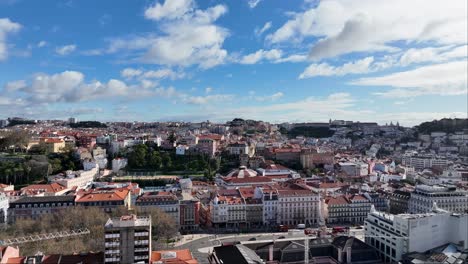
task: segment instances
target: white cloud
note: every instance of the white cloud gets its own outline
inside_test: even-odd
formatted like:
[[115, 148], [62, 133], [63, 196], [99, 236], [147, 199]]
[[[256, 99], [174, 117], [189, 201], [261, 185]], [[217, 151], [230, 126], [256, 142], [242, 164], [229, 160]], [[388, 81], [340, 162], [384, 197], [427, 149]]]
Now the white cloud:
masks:
[[145, 10], [145, 17], [149, 19], [155, 20], [168, 19], [176, 19], [180, 18], [190, 11], [192, 11], [195, 5], [192, 0], [169, 0], [171, 1], [166, 1], [162, 4], [157, 2], [152, 6]]
[[371, 57], [368, 57], [363, 59], [352, 62], [349, 62], [337, 67], [329, 65], [328, 63], [312, 64], [309, 66], [300, 74], [299, 79], [303, 79], [310, 78], [318, 76], [342, 76], [348, 74], [353, 74], [366, 73], [372, 71], [370, 67], [375, 58]]
[[281, 92], [278, 92], [271, 95], [263, 96], [255, 96], [254, 93], [250, 95], [255, 100], [260, 102], [271, 101], [276, 101], [283, 97], [285, 95]]
[[176, 72], [169, 68], [164, 68], [156, 70], [146, 70], [130, 68], [125, 68], [125, 69], [121, 71], [121, 76], [127, 79], [139, 78], [140, 79], [164, 79], [168, 78], [173, 80], [183, 78], [185, 77], [185, 73], [184, 73], [180, 71]]
[[0, 18], [0, 61], [6, 60], [8, 56], [7, 43], [7, 38], [9, 34], [17, 32], [23, 27], [18, 23], [12, 21], [8, 18]]
[[277, 49], [265, 50], [261, 49], [253, 53], [244, 56], [240, 59], [239, 63], [244, 64], [254, 64], [261, 61], [262, 60], [267, 60], [272, 61], [280, 59], [282, 55], [282, 51]]
[[364, 0], [360, 1], [346, 0], [323, 1], [304, 12], [292, 14], [291, 19], [273, 33], [267, 36], [268, 40], [273, 43], [300, 41], [307, 37], [315, 37], [321, 39], [313, 44], [309, 55], [311, 59], [320, 59], [353, 52], [395, 51], [399, 48], [393, 43], [398, 41], [415, 42], [433, 42], [441, 44], [465, 44], [467, 37], [467, 2], [462, 0], [443, 2], [436, 0], [416, 0], [412, 1], [400, 0], [389, 1], [383, 0]]
[[178, 79], [184, 78], [186, 74], [180, 71], [177, 72], [172, 70], [172, 69], [167, 68], [163, 68], [163, 69], [154, 70], [150, 70], [143, 73], [142, 75], [144, 78], [155, 79], [163, 79], [168, 78], [173, 80]]
[[276, 60], [275, 63], [292, 62], [302, 62], [307, 61], [308, 57], [307, 55], [298, 54], [295, 54], [282, 58]]
[[37, 47], [40, 48], [44, 47], [48, 44], [47, 43], [46, 41], [41, 41], [37, 43]]
[[76, 71], [66, 71], [51, 75], [41, 73], [35, 74], [30, 81], [21, 80], [7, 83], [4, 90], [6, 97], [20, 99], [30, 103], [50, 103], [67, 102], [69, 103], [94, 100], [101, 98], [123, 97], [127, 99], [134, 97], [161, 96], [165, 97], [180, 96], [178, 92], [173, 87], [165, 88], [156, 86], [158, 84], [148, 80], [141, 80], [137, 83], [133, 84], [128, 84], [120, 80], [115, 79], [111, 79], [104, 83], [97, 80], [86, 82], [84, 74]]
[[248, 0], [248, 4], [249, 8], [253, 9], [254, 8], [263, 0]]
[[394, 73], [378, 77], [361, 78], [350, 83], [354, 85], [373, 86], [390, 86], [394, 88], [384, 92], [375, 94], [386, 97], [410, 97], [433, 94], [440, 95], [459, 95], [467, 93], [467, 75], [468, 67], [466, 61], [456, 61], [420, 67], [412, 70]]
[[216, 95], [198, 96], [189, 96], [184, 99], [184, 102], [191, 104], [201, 105], [214, 104], [233, 100], [234, 96], [229, 94], [214, 94]]
[[211, 93], [213, 90], [213, 88], [211, 87], [206, 87], [205, 89], [205, 93]]
[[261, 29], [257, 28], [255, 28], [254, 33], [257, 37], [261, 36], [262, 34], [271, 28], [272, 24], [272, 23], [273, 22], [269, 21], [264, 24], [264, 25]]
[[[223, 5], [217, 5], [204, 10], [196, 9], [193, 1], [180, 0], [176, 1], [172, 1], [166, 0], [162, 5], [157, 3], [145, 11], [145, 16], [149, 19], [159, 21], [158, 25], [162, 34], [157, 36], [152, 36], [142, 37], [137, 48], [145, 48], [149, 47], [147, 51], [140, 59], [144, 62], [158, 64], [187, 66], [196, 64], [205, 69], [224, 63], [227, 56], [227, 51], [221, 47], [229, 31], [213, 23], [219, 18], [227, 12], [227, 7]], [[121, 41], [118, 46], [135, 46], [135, 44], [130, 44], [126, 41]]]
[[405, 66], [416, 63], [433, 62], [438, 62], [445, 61], [456, 58], [467, 57], [468, 47], [467, 45], [463, 45], [454, 48], [453, 46], [432, 47], [420, 48], [411, 48], [406, 51], [400, 58], [400, 65]]
[[142, 70], [138, 69], [128, 68], [126, 68], [122, 70], [120, 74], [122, 77], [127, 79], [131, 79], [135, 77], [140, 76], [143, 72]]
[[25, 80], [19, 80], [15, 81], [9, 82], [5, 85], [5, 91], [10, 93], [25, 87], [27, 86]]
[[55, 50], [58, 55], [64, 56], [68, 55], [73, 52], [75, 51], [77, 46], [74, 44], [70, 44], [72, 45], [67, 45], [59, 47], [58, 46]]

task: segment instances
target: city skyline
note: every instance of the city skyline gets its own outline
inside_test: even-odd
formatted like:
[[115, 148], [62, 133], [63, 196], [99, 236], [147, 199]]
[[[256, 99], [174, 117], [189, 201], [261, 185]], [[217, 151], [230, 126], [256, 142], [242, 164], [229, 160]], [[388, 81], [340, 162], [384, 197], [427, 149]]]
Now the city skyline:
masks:
[[119, 121], [226, 121], [237, 117], [275, 122], [327, 121], [331, 119], [373, 121], [383, 124], [397, 121], [402, 125], [413, 125], [439, 118], [467, 118], [467, 1], [399, 1], [298, 1], [293, 5], [284, 1], [251, 0], [247, 1], [114, 1], [61, 1], [39, 2], [19, 0], [0, 0], [0, 73], [0, 119], [15, 116], [36, 119], [64, 119], [73, 116], [82, 120]]

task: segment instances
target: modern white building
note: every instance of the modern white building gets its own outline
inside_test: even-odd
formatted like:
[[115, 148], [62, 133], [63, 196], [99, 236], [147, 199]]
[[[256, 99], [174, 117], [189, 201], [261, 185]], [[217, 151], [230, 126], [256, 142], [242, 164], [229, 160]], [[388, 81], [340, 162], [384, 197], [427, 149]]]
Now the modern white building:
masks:
[[55, 182], [63, 186], [68, 189], [71, 188], [76, 187], [80, 187], [84, 186], [88, 183], [93, 181], [98, 174], [99, 173], [99, 169], [97, 165], [95, 167], [89, 170], [72, 171], [70, 170], [65, 172], [65, 174], [60, 174], [49, 177], [49, 181], [51, 182]]
[[4, 193], [0, 192], [0, 224], [3, 223], [7, 223], [8, 216], [9, 200], [7, 196]]
[[435, 201], [439, 208], [446, 210], [450, 212], [459, 213], [464, 213], [468, 212], [468, 192], [457, 189], [455, 186], [445, 185], [436, 185], [432, 186], [424, 185], [417, 185], [414, 192], [412, 192], [408, 204], [409, 213], [426, 213], [431, 211], [433, 205]]
[[375, 248], [384, 262], [393, 263], [401, 260], [404, 254], [412, 252], [423, 252], [448, 243], [453, 243], [459, 245], [464, 249], [468, 249], [468, 214], [454, 214], [438, 208], [435, 205], [431, 213], [419, 214], [406, 214], [394, 215], [376, 211], [372, 208], [365, 222], [365, 239], [367, 243]]
[[402, 159], [402, 164], [406, 166], [414, 167], [417, 170], [422, 170], [426, 168], [437, 167], [445, 168], [449, 165], [449, 161], [447, 159], [443, 158], [433, 155], [419, 155], [405, 154]]
[[112, 171], [115, 173], [122, 169], [126, 167], [128, 163], [128, 160], [125, 158], [114, 158], [112, 161]]

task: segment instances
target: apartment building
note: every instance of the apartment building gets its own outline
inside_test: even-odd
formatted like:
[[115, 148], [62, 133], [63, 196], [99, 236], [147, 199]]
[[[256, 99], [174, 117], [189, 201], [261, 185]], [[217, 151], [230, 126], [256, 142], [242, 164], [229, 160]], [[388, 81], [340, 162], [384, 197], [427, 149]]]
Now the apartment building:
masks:
[[278, 194], [277, 223], [277, 224], [290, 225], [304, 224], [307, 226], [314, 226], [318, 224], [320, 217], [320, 196], [316, 193], [312, 192], [311, 190], [298, 188], [297, 186], [292, 186], [288, 187], [281, 187], [277, 190]]
[[387, 263], [395, 263], [401, 260], [404, 254], [412, 252], [423, 252], [443, 245], [449, 243], [453, 243], [461, 246], [464, 250], [468, 249], [468, 214], [454, 214], [434, 207], [432, 212], [423, 214], [404, 214], [394, 215], [376, 211], [372, 209], [365, 222], [365, 237], [366, 243], [374, 247], [378, 252], [382, 260]]
[[106, 212], [111, 212], [115, 210], [120, 207], [124, 207], [131, 208], [131, 192], [127, 189], [114, 189], [112, 190], [94, 190], [83, 192], [77, 194], [76, 203], [77, 206], [83, 206], [87, 207], [89, 206], [93, 206], [101, 208]]
[[71, 207], [75, 206], [75, 196], [33, 196], [31, 197], [24, 197], [19, 199], [15, 201], [10, 202], [8, 213], [9, 222], [14, 222], [19, 219], [37, 219], [46, 214], [50, 214], [57, 213], [62, 210]]
[[135, 205], [141, 208], [143, 211], [152, 208], [158, 208], [164, 212], [173, 219], [175, 223], [180, 224], [180, 207], [179, 200], [176, 195], [170, 192], [158, 191], [160, 192], [146, 192], [141, 196], [136, 199]]
[[105, 254], [104, 263], [114, 264], [143, 263], [150, 263], [151, 255], [151, 244], [152, 238], [151, 217], [145, 217], [133, 215], [128, 215], [115, 218], [110, 218], [105, 225]]
[[266, 225], [274, 226], [277, 222], [278, 210], [278, 193], [277, 188], [275, 188], [270, 185], [265, 185], [267, 186], [257, 187], [255, 191], [255, 192], [259, 194], [262, 198], [263, 210], [263, 223]]
[[218, 190], [216, 196], [212, 200], [210, 205], [211, 221], [212, 224], [217, 227], [239, 227], [246, 224], [246, 207], [245, 202], [237, 189], [232, 190]]
[[69, 170], [64, 173], [57, 174], [49, 177], [49, 181], [57, 183], [63, 186], [68, 189], [75, 187], [80, 187], [84, 186], [88, 183], [93, 181], [98, 174], [99, 173], [99, 169], [98, 165], [94, 163], [95, 166], [87, 168], [90, 170], [85, 170], [73, 171]]
[[389, 194], [389, 199], [390, 213], [394, 214], [398, 214], [407, 213], [408, 211], [408, 206], [409, 200], [411, 196], [411, 192], [404, 190], [396, 190]]
[[354, 195], [342, 195], [331, 197], [325, 198], [324, 208], [323, 210], [325, 213], [324, 217], [327, 223], [332, 224], [342, 223], [357, 224], [363, 224], [370, 210], [372, 204], [370, 200], [365, 196], [360, 194]]
[[426, 185], [417, 185], [414, 192], [412, 192], [408, 204], [409, 209], [409, 213], [423, 213], [430, 212], [434, 203], [436, 203], [439, 208], [446, 210], [450, 212], [459, 213], [464, 213], [468, 212], [468, 192], [461, 190], [457, 189], [457, 187], [449, 185], [436, 185], [432, 186]]
[[447, 159], [439, 157], [435, 155], [413, 155], [409, 154], [407, 155], [405, 154], [402, 159], [402, 164], [406, 166], [414, 167], [417, 170], [422, 170], [426, 168], [430, 168], [435, 167], [445, 168], [449, 165], [449, 161]]
[[0, 224], [5, 223], [7, 223], [8, 219], [8, 216], [9, 200], [8, 198], [4, 193], [0, 192]]

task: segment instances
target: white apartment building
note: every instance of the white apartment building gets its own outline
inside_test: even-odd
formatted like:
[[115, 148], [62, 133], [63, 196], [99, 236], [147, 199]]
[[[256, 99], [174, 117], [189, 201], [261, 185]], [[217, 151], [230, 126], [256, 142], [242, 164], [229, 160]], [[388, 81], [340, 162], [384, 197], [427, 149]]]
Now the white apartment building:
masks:
[[99, 172], [98, 166], [95, 166], [95, 167], [89, 170], [85, 171], [82, 170], [78, 171], [72, 171], [70, 170], [65, 172], [65, 175], [61, 174], [56, 175], [49, 177], [49, 181], [51, 182], [55, 182], [63, 186], [68, 189], [72, 188], [73, 187], [80, 187], [84, 186], [88, 183], [93, 181], [98, 174]]
[[115, 173], [122, 169], [123, 168], [127, 166], [128, 162], [129, 161], [125, 158], [114, 158], [112, 161], [112, 171]]
[[290, 225], [304, 224], [307, 226], [314, 226], [318, 224], [320, 217], [320, 195], [309, 190], [303, 189], [278, 189], [277, 224]]
[[277, 221], [278, 210], [278, 193], [276, 189], [271, 187], [272, 186], [267, 186], [263, 187], [257, 187], [255, 190], [256, 193], [259, 192], [262, 198], [263, 208], [263, 222], [265, 225], [269, 225], [271, 226], [276, 225]]
[[449, 165], [449, 161], [446, 159], [438, 157], [434, 155], [409, 155], [405, 154], [402, 159], [402, 164], [406, 166], [414, 167], [417, 170], [423, 170], [424, 168], [439, 167], [445, 168]]
[[447, 211], [457, 213], [463, 213], [468, 212], [468, 192], [459, 190], [454, 186], [444, 185], [436, 185], [432, 186], [424, 185], [417, 185], [414, 192], [412, 192], [408, 204], [409, 213], [423, 213], [430, 212], [435, 201], [438, 207]]
[[7, 196], [4, 193], [0, 192], [0, 224], [3, 223], [7, 223], [8, 217], [9, 200]]
[[434, 207], [433, 212], [424, 214], [406, 214], [394, 215], [376, 211], [372, 208], [365, 222], [365, 242], [376, 249], [384, 262], [393, 263], [401, 260], [404, 254], [412, 252], [423, 252], [443, 245], [447, 243], [453, 243], [461, 245], [465, 250], [468, 249], [468, 214], [454, 214]]
[[[237, 190], [225, 190], [222, 194], [218, 194], [211, 202], [211, 221], [214, 226], [232, 226], [236, 227], [243, 223], [246, 223], [246, 205]], [[239, 194], [235, 195], [234, 191]]]

